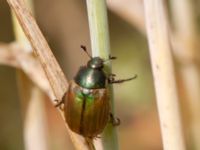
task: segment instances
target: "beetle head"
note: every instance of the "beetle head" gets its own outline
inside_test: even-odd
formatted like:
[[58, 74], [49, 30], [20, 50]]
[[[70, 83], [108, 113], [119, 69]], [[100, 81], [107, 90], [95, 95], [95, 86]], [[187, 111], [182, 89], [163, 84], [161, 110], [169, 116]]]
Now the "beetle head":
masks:
[[87, 66], [94, 69], [102, 69], [104, 65], [104, 61], [99, 57], [95, 57], [91, 58], [92, 59], [88, 62]]

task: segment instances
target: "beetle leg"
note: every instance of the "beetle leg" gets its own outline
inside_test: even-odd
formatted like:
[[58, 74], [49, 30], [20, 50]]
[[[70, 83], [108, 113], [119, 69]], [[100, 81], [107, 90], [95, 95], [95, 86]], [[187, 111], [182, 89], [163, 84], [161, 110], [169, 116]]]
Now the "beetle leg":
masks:
[[57, 100], [53, 100], [57, 103], [54, 105], [57, 109], [58, 108], [62, 110], [64, 110], [63, 106], [64, 102], [64, 99], [63, 99], [60, 101], [56, 99]]
[[115, 118], [111, 112], [110, 115], [110, 120], [113, 126], [119, 126], [120, 124], [120, 119], [119, 118]]
[[115, 76], [109, 76], [108, 81], [108, 83], [112, 84], [117, 83], [121, 83], [132, 80], [138, 77], [137, 76], [136, 74], [135, 76], [130, 78], [124, 79], [115, 80], [114, 77]]
[[112, 83], [115, 79], [113, 78], [117, 75], [113, 74], [109, 74], [107, 78], [108, 79], [108, 83]]
[[64, 105], [64, 100], [63, 99], [59, 101], [60, 100], [55, 99], [54, 101], [57, 103], [53, 106], [58, 107], [60, 107], [63, 103]]
[[86, 144], [87, 144], [89, 149], [92, 150], [96, 150], [93, 142], [93, 137], [85, 137]]
[[113, 78], [117, 75], [112, 73], [108, 75], [108, 78]]
[[58, 100], [56, 99], [57, 100], [53, 100], [57, 103], [53, 106], [58, 107], [62, 110], [64, 109], [62, 106], [63, 103], [64, 105], [64, 98], [66, 94], [67, 93], [65, 93], [62, 98], [62, 100]]
[[117, 59], [117, 57], [109, 55], [109, 60], [113, 59]]

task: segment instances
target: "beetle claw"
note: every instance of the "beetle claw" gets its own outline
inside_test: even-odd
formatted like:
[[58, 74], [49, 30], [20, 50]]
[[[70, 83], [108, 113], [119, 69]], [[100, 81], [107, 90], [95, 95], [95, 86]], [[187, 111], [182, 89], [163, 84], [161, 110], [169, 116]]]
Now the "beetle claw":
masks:
[[64, 104], [64, 101], [62, 100], [60, 101], [56, 99], [57, 100], [53, 100], [57, 103], [53, 106], [60, 108], [58, 109], [64, 110], [64, 107], [63, 109], [62, 104]]
[[120, 119], [118, 118], [114, 118], [113, 122], [112, 120], [112, 125], [115, 126], [119, 126], [121, 123]]
[[58, 99], [53, 100], [57, 103], [53, 106], [55, 106], [57, 109], [57, 107], [62, 110], [64, 110], [64, 101], [65, 103], [64, 98], [67, 92], [66, 91], [62, 97], [62, 100], [56, 100]]
[[110, 114], [110, 119], [112, 120], [110, 120], [113, 126], [119, 126], [121, 122], [119, 118], [115, 118], [111, 112]]
[[111, 60], [112, 59], [117, 59], [117, 57], [109, 55], [109, 59]]

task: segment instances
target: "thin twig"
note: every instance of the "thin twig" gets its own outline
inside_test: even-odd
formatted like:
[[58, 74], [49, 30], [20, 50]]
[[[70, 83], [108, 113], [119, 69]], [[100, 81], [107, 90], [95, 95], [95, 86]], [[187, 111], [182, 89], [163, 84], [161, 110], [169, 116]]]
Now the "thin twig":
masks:
[[184, 139], [182, 131], [181, 117], [180, 116], [178, 98], [175, 78], [174, 74], [174, 70], [171, 52], [171, 48], [169, 39], [168, 30], [168, 24], [166, 15], [165, 8], [164, 0], [153, 0], [155, 1], [144, 0], [145, 12], [146, 25], [149, 45], [153, 72], [154, 77], [154, 81], [156, 92], [158, 109], [159, 113], [162, 135], [164, 147], [165, 150], [185, 150], [185, 146]]

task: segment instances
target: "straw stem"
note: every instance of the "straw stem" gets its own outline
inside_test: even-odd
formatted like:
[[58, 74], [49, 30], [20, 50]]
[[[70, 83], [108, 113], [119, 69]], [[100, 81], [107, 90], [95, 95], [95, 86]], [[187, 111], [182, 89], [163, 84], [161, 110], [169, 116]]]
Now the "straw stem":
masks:
[[182, 131], [181, 117], [180, 117], [178, 97], [176, 83], [175, 79], [174, 68], [172, 59], [170, 42], [169, 41], [167, 16], [166, 16], [164, 0], [153, 0], [155, 1], [144, 0], [146, 25], [148, 40], [152, 66], [154, 79], [154, 83], [156, 91], [157, 102], [161, 129], [162, 133], [162, 137], [164, 150], [185, 150], [185, 146], [184, 139]]

